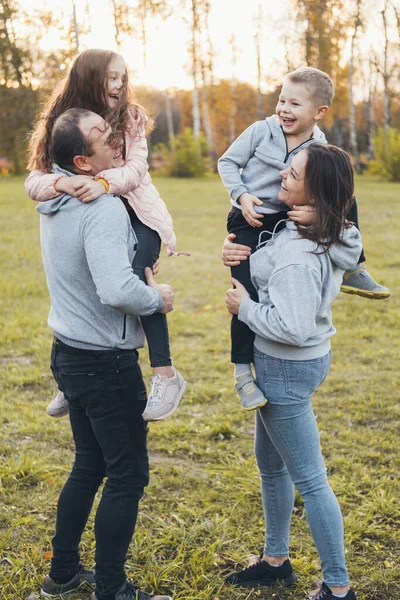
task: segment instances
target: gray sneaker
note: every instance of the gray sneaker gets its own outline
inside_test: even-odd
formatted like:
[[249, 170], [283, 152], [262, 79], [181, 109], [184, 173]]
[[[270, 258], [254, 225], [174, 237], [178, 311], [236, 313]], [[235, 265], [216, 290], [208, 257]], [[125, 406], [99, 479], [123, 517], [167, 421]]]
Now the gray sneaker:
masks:
[[251, 372], [247, 371], [236, 378], [235, 388], [241, 403], [241, 406], [246, 410], [253, 410], [262, 407], [268, 402], [259, 388], [258, 388]]
[[384, 299], [390, 297], [390, 290], [374, 281], [373, 279], [366, 269], [365, 265], [361, 263], [357, 265], [357, 267], [351, 271], [348, 271], [344, 273], [343, 281], [341, 287], [341, 291], [345, 293], [359, 295], [359, 296], [371, 299]]
[[94, 571], [86, 569], [80, 566], [76, 575], [69, 581], [63, 584], [57, 584], [50, 576], [45, 575], [40, 595], [47, 598], [57, 598], [61, 595], [69, 594], [77, 590], [85, 583], [94, 586], [95, 580], [95, 575]]
[[46, 409], [46, 412], [49, 416], [57, 418], [67, 415], [69, 411], [68, 402], [65, 397], [62, 391], [58, 390], [56, 394]]
[[144, 421], [153, 421], [165, 419], [174, 413], [178, 407], [183, 394], [187, 385], [185, 381], [178, 371], [174, 368], [174, 375], [171, 379], [166, 376], [158, 375], [151, 377], [151, 389], [143, 416]]
[[[155, 595], [139, 590], [138, 588], [128, 581], [126, 581], [117, 592], [115, 596], [115, 600], [172, 600], [171, 596], [161, 595]], [[95, 592], [91, 596], [91, 600], [98, 600]]]

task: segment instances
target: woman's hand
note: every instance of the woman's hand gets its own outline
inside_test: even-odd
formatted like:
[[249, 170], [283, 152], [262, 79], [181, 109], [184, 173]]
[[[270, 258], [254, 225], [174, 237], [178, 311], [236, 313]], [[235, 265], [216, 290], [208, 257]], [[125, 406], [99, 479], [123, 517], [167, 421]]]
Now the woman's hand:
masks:
[[251, 249], [250, 247], [235, 243], [232, 242], [236, 237], [236, 235], [232, 233], [227, 236], [224, 241], [222, 251], [222, 260], [224, 265], [228, 267], [238, 266], [242, 260], [247, 260], [251, 253]]
[[239, 197], [239, 202], [242, 208], [242, 212], [244, 217], [248, 224], [254, 227], [261, 227], [262, 225], [260, 219], [264, 219], [264, 215], [256, 212], [254, 209], [254, 205], [261, 205], [264, 203], [256, 197], [246, 192]]
[[240, 306], [244, 298], [250, 296], [245, 288], [239, 281], [234, 278], [231, 278], [231, 282], [236, 288], [227, 290], [227, 294], [225, 300], [228, 310], [231, 314], [238, 315]]
[[314, 224], [316, 219], [315, 214], [315, 209], [313, 205], [304, 205], [298, 206], [294, 205], [292, 210], [288, 211], [288, 216], [292, 221], [300, 223], [301, 225], [308, 226]]

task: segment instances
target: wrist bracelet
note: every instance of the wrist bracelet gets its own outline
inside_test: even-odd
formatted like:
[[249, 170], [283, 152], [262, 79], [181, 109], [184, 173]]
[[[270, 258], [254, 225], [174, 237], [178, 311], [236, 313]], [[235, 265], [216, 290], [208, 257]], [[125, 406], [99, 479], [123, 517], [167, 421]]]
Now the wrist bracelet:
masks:
[[101, 182], [104, 186], [107, 194], [109, 190], [109, 184], [107, 180], [103, 178], [99, 178], [94, 180]]

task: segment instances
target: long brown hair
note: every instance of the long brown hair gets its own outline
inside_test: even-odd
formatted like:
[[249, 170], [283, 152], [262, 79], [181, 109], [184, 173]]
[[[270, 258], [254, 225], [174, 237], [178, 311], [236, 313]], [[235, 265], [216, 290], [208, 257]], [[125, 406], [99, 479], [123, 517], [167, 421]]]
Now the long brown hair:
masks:
[[354, 200], [354, 183], [353, 168], [348, 154], [336, 146], [317, 143], [309, 145], [305, 150], [308, 156], [305, 171], [305, 191], [315, 209], [316, 222], [309, 227], [297, 226], [302, 237], [315, 241], [324, 248], [325, 253], [334, 243], [340, 243], [342, 228], [347, 225], [347, 217]]
[[[97, 49], [90, 49], [84, 51], [76, 57], [67, 75], [56, 87], [37, 117], [35, 125], [29, 139], [29, 153], [28, 170], [38, 169], [50, 172], [52, 165], [52, 161], [49, 150], [52, 131], [55, 121], [62, 113], [71, 108], [81, 108], [88, 109], [102, 116], [111, 126], [115, 138], [123, 139], [127, 132], [134, 135], [138, 134], [151, 125], [151, 120], [147, 117], [145, 109], [135, 102], [127, 74], [121, 91], [122, 95], [116, 108], [110, 109], [107, 99], [108, 71], [110, 62], [119, 55], [112, 51]], [[132, 131], [130, 112], [134, 115], [136, 131]]]

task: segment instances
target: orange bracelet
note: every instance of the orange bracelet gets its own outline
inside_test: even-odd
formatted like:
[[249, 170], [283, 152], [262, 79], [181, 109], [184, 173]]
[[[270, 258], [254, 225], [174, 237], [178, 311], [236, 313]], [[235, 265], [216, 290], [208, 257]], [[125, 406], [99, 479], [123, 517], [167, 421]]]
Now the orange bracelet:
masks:
[[103, 178], [99, 178], [94, 180], [97, 181], [101, 182], [104, 186], [106, 190], [106, 193], [108, 193], [109, 189], [109, 184], [107, 180]]

